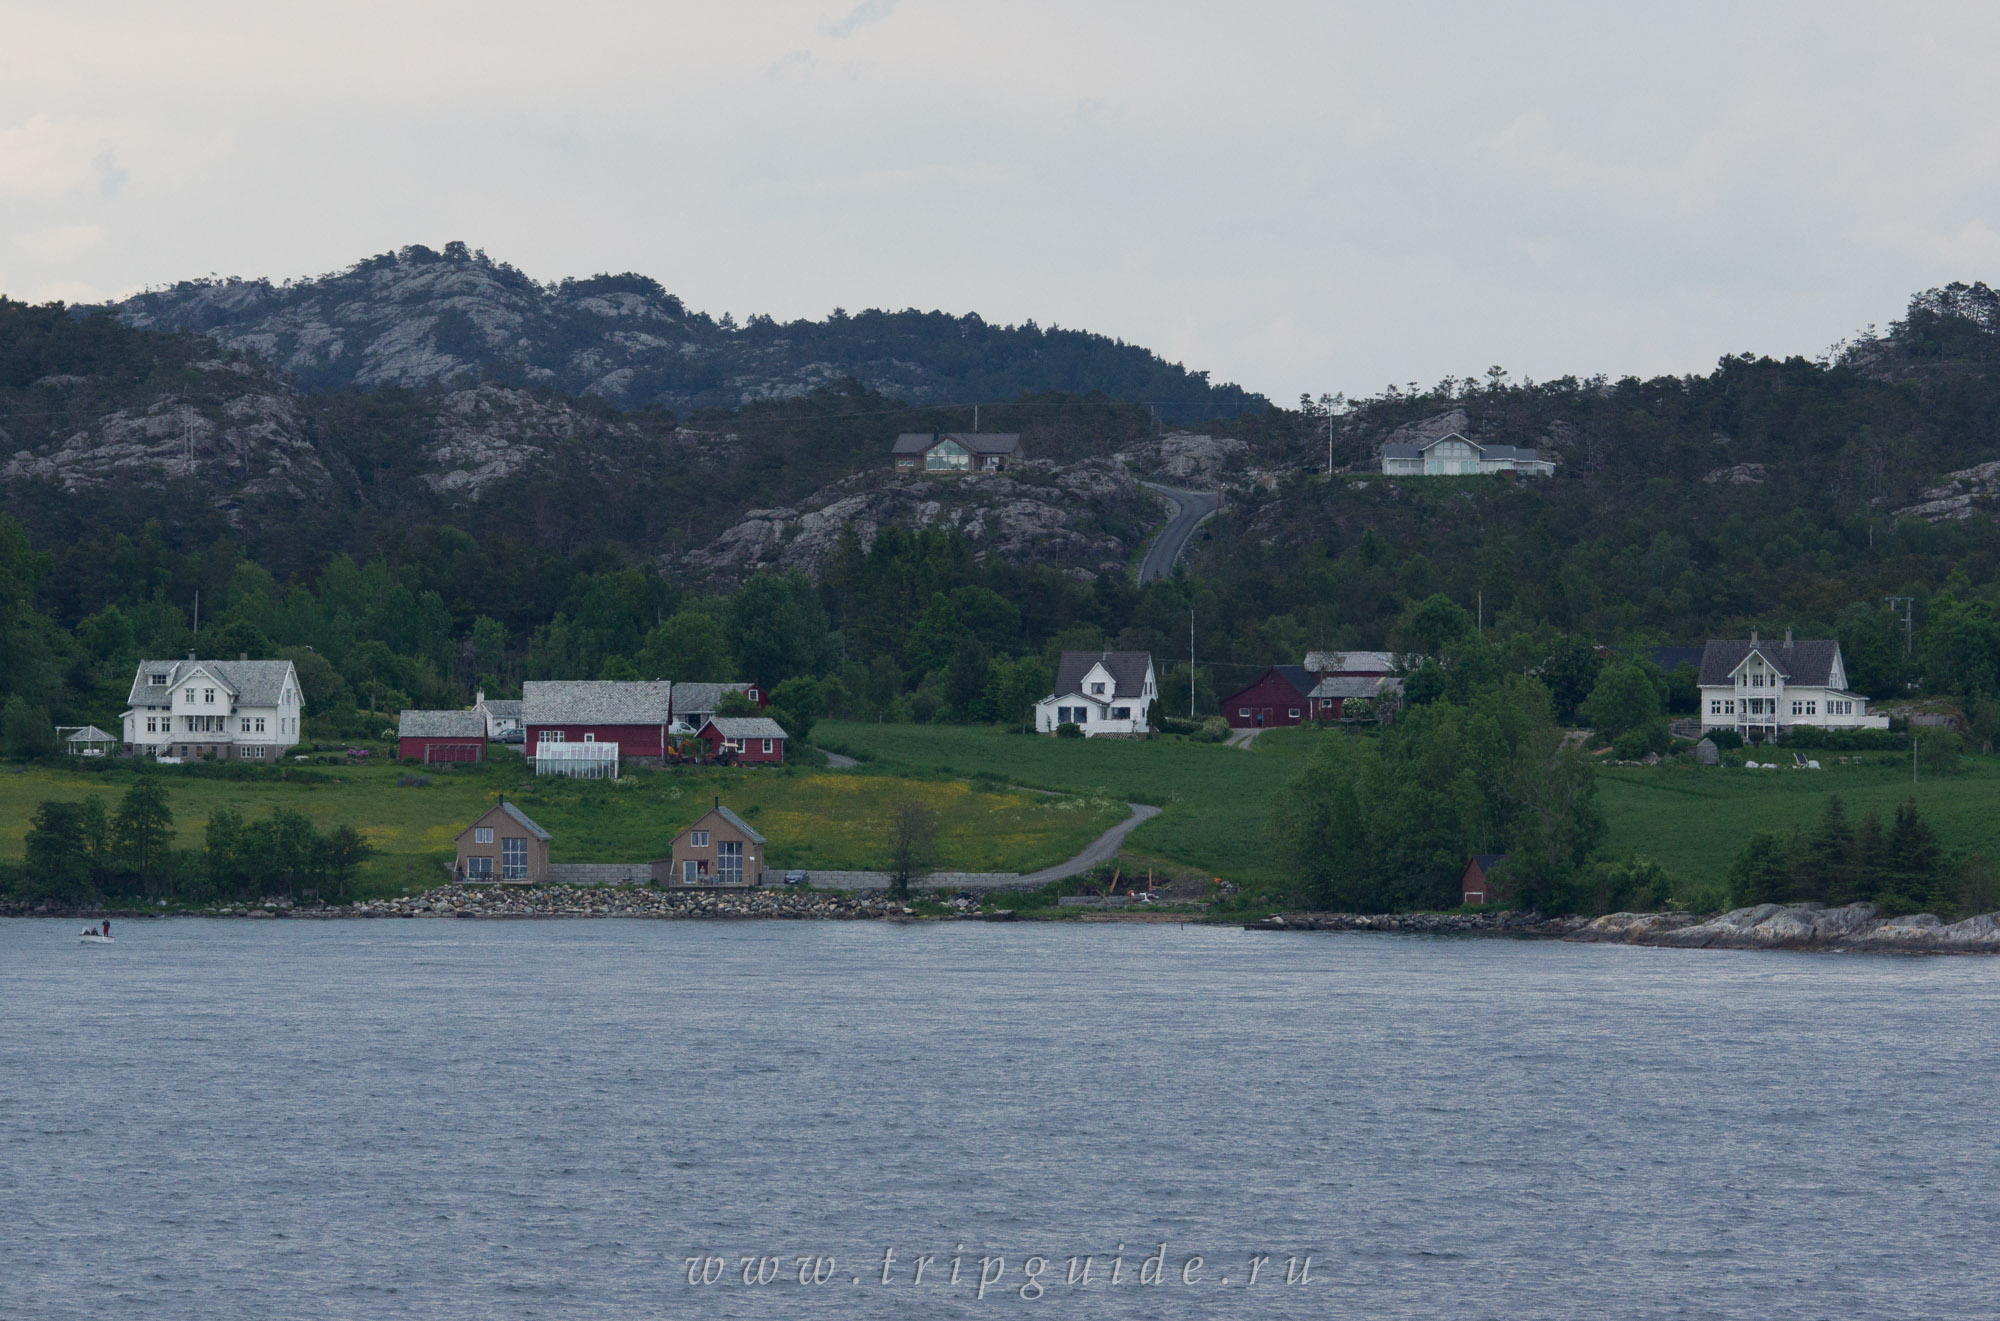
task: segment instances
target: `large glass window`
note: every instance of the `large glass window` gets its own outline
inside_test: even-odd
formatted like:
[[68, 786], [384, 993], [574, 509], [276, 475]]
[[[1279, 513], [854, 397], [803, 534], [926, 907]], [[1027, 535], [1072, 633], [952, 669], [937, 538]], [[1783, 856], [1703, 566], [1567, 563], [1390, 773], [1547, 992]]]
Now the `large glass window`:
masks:
[[525, 879], [527, 875], [527, 839], [509, 837], [502, 839], [502, 874], [505, 879]]
[[717, 842], [718, 874], [722, 884], [741, 884], [743, 880], [743, 842], [726, 840]]
[[945, 440], [932, 448], [926, 455], [926, 469], [930, 471], [962, 471], [970, 469], [970, 453], [955, 441]]
[[474, 879], [491, 879], [493, 872], [493, 859], [489, 856], [473, 856], [466, 859], [466, 872], [468, 877]]

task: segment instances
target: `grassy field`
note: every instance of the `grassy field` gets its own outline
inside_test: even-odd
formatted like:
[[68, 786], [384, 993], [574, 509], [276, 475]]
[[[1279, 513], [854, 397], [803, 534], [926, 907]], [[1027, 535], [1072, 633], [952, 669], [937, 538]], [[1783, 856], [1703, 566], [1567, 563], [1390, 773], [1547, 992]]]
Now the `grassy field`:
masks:
[[864, 758], [864, 768], [875, 774], [995, 776], [1009, 783], [1162, 806], [1164, 812], [1129, 835], [1122, 857], [1140, 865], [1154, 864], [1258, 885], [1283, 879], [1269, 839], [1270, 805], [1276, 793], [1303, 767], [1318, 739], [1342, 736], [1313, 730], [1274, 730], [1259, 736], [1250, 751], [1178, 738], [1057, 740], [988, 728], [825, 722], [814, 727], [815, 744]]
[[[397, 892], [433, 884], [459, 830], [504, 792], [553, 835], [552, 861], [630, 861], [661, 856], [674, 835], [720, 798], [770, 840], [769, 862], [776, 868], [863, 869], [883, 866], [889, 808], [903, 798], [918, 797], [939, 813], [939, 867], [952, 870], [1028, 871], [1062, 861], [1127, 814], [1123, 801], [1083, 794], [1038, 795], [976, 782], [777, 768], [630, 770], [617, 782], [535, 778], [518, 762], [495, 762], [483, 767], [432, 771], [426, 787], [399, 787], [397, 766], [315, 768], [305, 783], [270, 778], [221, 779], [171, 767], [151, 771], [167, 785], [181, 848], [198, 847], [208, 814], [222, 804], [257, 818], [276, 805], [303, 812], [323, 828], [345, 823], [358, 827], [378, 851], [360, 877], [368, 893]], [[42, 799], [77, 800], [95, 791], [112, 807], [139, 771], [121, 768], [85, 773], [35, 768], [0, 770], [0, 856], [19, 857], [30, 816]]]
[[1947, 852], [1983, 850], [2000, 859], [2000, 757], [1972, 758], [1963, 774], [1911, 783], [1908, 759], [1891, 754], [1869, 754], [1864, 764], [1843, 766], [1826, 753], [1813, 753], [1825, 767], [1820, 772], [1679, 766], [1605, 768], [1599, 777], [1600, 797], [1609, 827], [1603, 853], [1618, 859], [1632, 854], [1656, 861], [1673, 874], [1694, 882], [1721, 881], [1747, 836], [1762, 830], [1809, 829], [1820, 819], [1829, 796], [1840, 796], [1850, 824], [1858, 826], [1872, 808], [1889, 825], [1896, 805], [1912, 795]]

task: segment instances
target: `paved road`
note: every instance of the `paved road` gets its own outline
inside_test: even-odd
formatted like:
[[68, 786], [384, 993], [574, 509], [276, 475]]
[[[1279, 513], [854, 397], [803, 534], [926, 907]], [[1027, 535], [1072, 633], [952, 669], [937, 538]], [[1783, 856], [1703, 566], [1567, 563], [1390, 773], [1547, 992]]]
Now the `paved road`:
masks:
[[1148, 482], [1142, 484], [1175, 505], [1176, 512], [1155, 539], [1142, 561], [1139, 573], [1140, 585], [1169, 576], [1197, 526], [1219, 508], [1219, 495], [1214, 492], [1197, 492]]
[[[1160, 813], [1160, 807], [1130, 803], [1131, 815], [1090, 843], [1083, 851], [1062, 863], [1027, 875], [1011, 873], [935, 873], [915, 887], [925, 891], [938, 888], [977, 891], [1032, 889], [1053, 881], [1069, 878], [1115, 858], [1126, 836], [1138, 825]], [[813, 884], [820, 888], [870, 890], [886, 888], [889, 877], [883, 872], [813, 871]]]
[[828, 758], [828, 768], [833, 769], [850, 769], [858, 766], [858, 761], [853, 757], [823, 749], [818, 749]]

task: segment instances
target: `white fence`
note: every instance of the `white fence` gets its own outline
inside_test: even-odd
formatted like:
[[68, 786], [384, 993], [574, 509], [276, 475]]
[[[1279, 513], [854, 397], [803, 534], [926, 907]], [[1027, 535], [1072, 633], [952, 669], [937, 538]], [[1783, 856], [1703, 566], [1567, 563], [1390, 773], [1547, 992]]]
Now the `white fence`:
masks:
[[537, 775], [561, 775], [577, 778], [618, 778], [619, 744], [604, 742], [560, 742], [538, 741], [535, 747], [534, 759]]

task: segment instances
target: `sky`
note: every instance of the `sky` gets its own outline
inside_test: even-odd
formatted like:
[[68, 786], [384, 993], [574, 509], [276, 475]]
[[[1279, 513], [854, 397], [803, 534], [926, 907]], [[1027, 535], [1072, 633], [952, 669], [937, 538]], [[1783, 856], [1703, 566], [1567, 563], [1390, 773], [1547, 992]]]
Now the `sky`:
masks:
[[412, 243], [463, 241], [542, 279], [637, 270], [711, 314], [821, 317], [834, 308], [913, 307], [1101, 331], [1283, 401], [1509, 369], [1517, 378], [1703, 372], [1726, 352], [1815, 355], [1869, 325], [1887, 325], [1920, 289], [2000, 275], [2000, 6], [1988, 4], [1369, 4], [1155, 0], [802, 0], [275, 4], [0, 0], [0, 294], [93, 302], [199, 275], [309, 277]]

